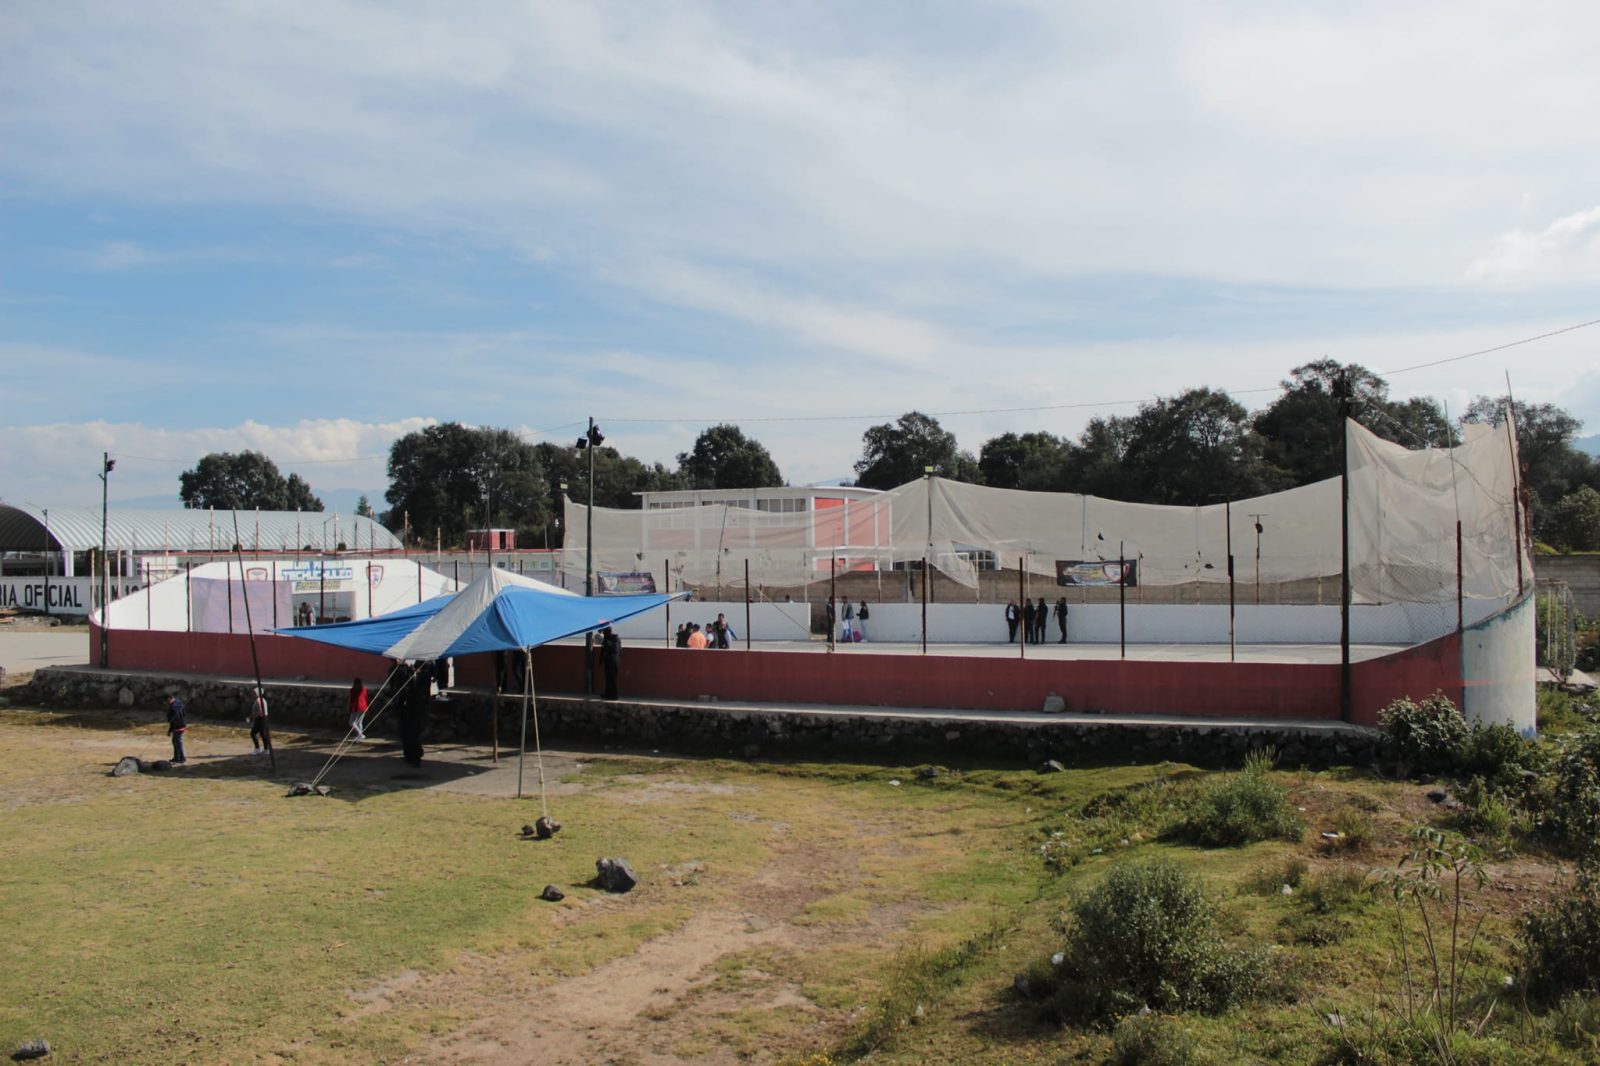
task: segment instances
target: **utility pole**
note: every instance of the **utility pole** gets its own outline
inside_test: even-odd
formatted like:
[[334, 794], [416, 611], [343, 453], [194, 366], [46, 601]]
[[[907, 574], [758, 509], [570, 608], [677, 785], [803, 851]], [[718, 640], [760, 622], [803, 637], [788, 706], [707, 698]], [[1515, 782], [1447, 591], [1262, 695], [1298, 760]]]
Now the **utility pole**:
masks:
[[115, 466], [115, 461], [110, 459], [109, 453], [103, 453], [102, 471], [98, 475], [102, 481], [102, 538], [100, 547], [101, 593], [100, 643], [99, 652], [100, 667], [105, 670], [108, 666], [109, 580], [109, 573], [106, 547], [108, 539], [108, 476]]
[[[595, 451], [605, 438], [591, 416], [588, 420], [588, 428], [584, 436], [577, 439], [576, 448], [588, 451], [588, 504], [586, 509], [585, 596], [594, 596], [593, 533], [593, 515], [595, 492]], [[594, 684], [593, 653], [594, 644], [593, 631], [585, 633], [585, 682], [587, 695], [592, 695]]]

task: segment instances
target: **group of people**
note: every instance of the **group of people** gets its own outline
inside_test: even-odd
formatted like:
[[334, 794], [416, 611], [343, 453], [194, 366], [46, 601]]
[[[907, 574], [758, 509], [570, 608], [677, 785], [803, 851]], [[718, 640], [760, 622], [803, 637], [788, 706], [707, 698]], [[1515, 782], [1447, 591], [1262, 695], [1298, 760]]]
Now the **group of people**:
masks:
[[[858, 643], [866, 640], [866, 623], [870, 617], [870, 611], [866, 601], [862, 600], [857, 608], [847, 597], [844, 602], [841, 614], [836, 615], [836, 604], [833, 597], [829, 597], [825, 611], [830, 642], [838, 632], [838, 639], [844, 643]], [[842, 620], [842, 627], [836, 631], [836, 624]]]
[[[1052, 610], [1043, 597], [1039, 597], [1035, 603], [1025, 598], [1020, 609], [1014, 600], [1006, 604], [1005, 613], [1009, 642], [1017, 643], [1020, 623], [1023, 642], [1037, 644], [1045, 642], [1047, 629]], [[1060, 635], [1058, 643], [1066, 643], [1069, 611], [1066, 599], [1063, 595], [1054, 606], [1054, 614]]]
[[716, 620], [703, 626], [693, 622], [681, 623], [676, 630], [675, 645], [680, 648], [699, 649], [709, 648], [725, 650], [730, 649], [738, 637], [732, 626], [726, 619], [724, 614], [719, 613]]

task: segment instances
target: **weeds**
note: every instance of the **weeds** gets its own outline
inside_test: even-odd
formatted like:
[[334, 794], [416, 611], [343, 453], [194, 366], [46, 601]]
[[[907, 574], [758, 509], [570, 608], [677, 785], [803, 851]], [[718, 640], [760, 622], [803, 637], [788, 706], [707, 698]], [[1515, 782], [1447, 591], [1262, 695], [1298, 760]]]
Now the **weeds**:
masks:
[[1600, 874], [1592, 865], [1581, 868], [1574, 883], [1564, 895], [1529, 914], [1524, 920], [1521, 953], [1523, 984], [1530, 1001], [1540, 1005], [1549, 1005], [1572, 993], [1600, 993], [1600, 957], [1595, 953], [1600, 944]]
[[891, 967], [885, 990], [861, 1029], [840, 1051], [836, 1058], [843, 1062], [855, 1061], [882, 1047], [897, 1033], [923, 1016], [926, 1009], [960, 983], [964, 971], [998, 944], [1006, 929], [996, 925], [955, 945], [935, 951], [916, 946], [900, 951]]
[[1242, 772], [1209, 780], [1187, 817], [1174, 828], [1175, 835], [1206, 846], [1235, 846], [1273, 838], [1298, 841], [1305, 827], [1286, 791], [1270, 779], [1269, 774], [1275, 754], [1271, 748], [1249, 754]]
[[1304, 858], [1294, 856], [1272, 865], [1259, 868], [1245, 878], [1240, 887], [1242, 891], [1255, 895], [1270, 895], [1279, 894], [1285, 885], [1295, 889], [1300, 887], [1309, 869], [1308, 864]]
[[1113, 1031], [1113, 1052], [1109, 1061], [1114, 1066], [1187, 1066], [1197, 1061], [1197, 1048], [1193, 1037], [1175, 1019], [1152, 1012], [1125, 1017]]

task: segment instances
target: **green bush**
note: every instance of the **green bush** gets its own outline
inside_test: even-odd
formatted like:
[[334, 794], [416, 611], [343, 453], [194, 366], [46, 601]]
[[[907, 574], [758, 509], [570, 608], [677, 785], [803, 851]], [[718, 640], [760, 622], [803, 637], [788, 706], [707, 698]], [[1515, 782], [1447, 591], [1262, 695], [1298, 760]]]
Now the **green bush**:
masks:
[[1560, 845], [1580, 858], [1600, 859], [1600, 724], [1591, 724], [1564, 739], [1549, 776], [1547, 789], [1540, 794], [1547, 807], [1545, 821]]
[[1188, 1031], [1170, 1017], [1151, 1012], [1143, 1014], [1130, 1015], [1119, 1023], [1113, 1033], [1113, 1052], [1109, 1061], [1114, 1066], [1188, 1066], [1198, 1060], [1195, 1041]]
[[1428, 771], [1451, 770], [1459, 764], [1470, 733], [1468, 724], [1452, 702], [1439, 691], [1419, 703], [1406, 698], [1394, 701], [1379, 712], [1379, 724], [1392, 743], [1396, 757], [1416, 770]]
[[1460, 772], [1469, 775], [1480, 775], [1502, 785], [1518, 785], [1522, 776], [1527, 773], [1536, 773], [1545, 768], [1546, 762], [1543, 749], [1536, 741], [1522, 736], [1509, 724], [1484, 725], [1473, 723], [1460, 752]]
[[1258, 994], [1266, 985], [1268, 970], [1263, 952], [1234, 950], [1222, 942], [1215, 929], [1215, 912], [1199, 881], [1168, 860], [1120, 865], [1073, 904], [1060, 970], [1061, 981], [1053, 1000], [1061, 1017], [1105, 1020], [1133, 1013], [1143, 1006], [1162, 1011], [1193, 1010], [1216, 1012]]
[[1255, 895], [1279, 895], [1284, 884], [1296, 889], [1300, 886], [1309, 869], [1307, 861], [1302, 857], [1294, 856], [1273, 864], [1258, 868], [1244, 878], [1240, 885], [1241, 891]]
[[1306, 826], [1286, 792], [1268, 777], [1274, 753], [1268, 749], [1248, 756], [1243, 772], [1210, 779], [1192, 806], [1187, 817], [1175, 827], [1175, 835], [1206, 846], [1236, 846], [1274, 838], [1298, 840]]
[[1581, 872], [1567, 892], [1524, 918], [1521, 948], [1523, 979], [1529, 999], [1537, 1004], [1552, 1005], [1571, 993], [1600, 993], [1600, 873], [1589, 867]]

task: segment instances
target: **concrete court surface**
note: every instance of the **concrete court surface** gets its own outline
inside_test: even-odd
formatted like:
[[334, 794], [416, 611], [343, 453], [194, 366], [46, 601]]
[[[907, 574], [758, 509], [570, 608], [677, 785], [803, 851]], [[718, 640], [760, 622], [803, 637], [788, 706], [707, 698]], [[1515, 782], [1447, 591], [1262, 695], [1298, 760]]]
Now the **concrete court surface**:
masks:
[[65, 665], [81, 665], [89, 662], [89, 631], [85, 628], [58, 629], [54, 628], [18, 629], [0, 628], [0, 666], [9, 674], [30, 673], [41, 668]]

